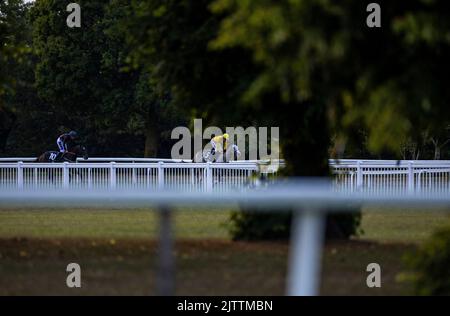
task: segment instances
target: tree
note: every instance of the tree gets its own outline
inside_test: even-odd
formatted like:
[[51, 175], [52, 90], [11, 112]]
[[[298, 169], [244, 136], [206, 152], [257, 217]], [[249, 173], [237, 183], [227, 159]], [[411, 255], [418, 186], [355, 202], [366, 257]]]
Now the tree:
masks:
[[[156, 89], [157, 83], [149, 71], [145, 70], [141, 67], [130, 67], [128, 61], [128, 57], [131, 53], [131, 48], [126, 42], [126, 31], [122, 25], [122, 21], [127, 20], [131, 13], [131, 0], [112, 0], [106, 9], [106, 13], [103, 24], [109, 47], [103, 58], [104, 69], [108, 68], [113, 77], [118, 71], [127, 74], [134, 74], [134, 79], [130, 86], [133, 95], [130, 102], [119, 108], [124, 108], [128, 114], [127, 128], [132, 131], [136, 135], [142, 135], [144, 138], [144, 157], [158, 157], [158, 155], [169, 156], [170, 150], [165, 149], [168, 147], [170, 136], [168, 132], [174, 127], [184, 122], [182, 112], [175, 108], [171, 101], [170, 94], [166, 91], [159, 91]], [[116, 86], [120, 87], [119, 81]]]
[[129, 0], [114, 0], [109, 3], [102, 1], [79, 1], [82, 11], [82, 24], [80, 28], [67, 28], [65, 7], [70, 1], [40, 0], [36, 3], [32, 10], [33, 26], [33, 44], [38, 60], [36, 71], [36, 83], [40, 98], [50, 106], [55, 115], [55, 133], [69, 129], [77, 129], [83, 132], [91, 154], [126, 155], [134, 156], [140, 155], [145, 151], [146, 155], [156, 155], [162, 141], [161, 136], [167, 126], [159, 123], [167, 102], [162, 102], [160, 96], [154, 93], [151, 85], [143, 84], [143, 81], [150, 82], [150, 77], [140, 69], [127, 69], [126, 59], [129, 49], [118, 26], [117, 22], [128, 14]]
[[[365, 25], [367, 1], [350, 0], [341, 2], [304, 0], [290, 1], [260, 0], [173, 1], [146, 0], [133, 2], [134, 18], [127, 24], [129, 44], [134, 48], [131, 54], [134, 63], [147, 69], [155, 76], [161, 89], [168, 89], [177, 103], [220, 121], [264, 123], [280, 127], [282, 150], [290, 175], [319, 176], [328, 174], [328, 156], [332, 135], [350, 144], [355, 135], [366, 140], [368, 150], [374, 154], [398, 156], [402, 142], [409, 137], [416, 138], [430, 124], [441, 123], [449, 117], [449, 95], [444, 64], [449, 51], [447, 10], [443, 2], [431, 1], [381, 2], [383, 28], [370, 28]], [[351, 133], [363, 129], [363, 134]]]
[[[258, 96], [247, 92], [260, 80], [259, 75], [265, 68], [260, 64], [254, 62], [251, 51], [238, 45], [218, 47], [212, 42], [217, 38], [220, 26], [225, 14], [214, 14], [210, 9], [211, 1], [168, 1], [148, 0], [146, 1], [133, 1], [134, 15], [124, 24], [127, 31], [129, 44], [132, 48], [131, 57], [134, 64], [145, 68], [156, 78], [160, 91], [169, 90], [177, 106], [190, 109], [195, 116], [204, 118], [210, 123], [229, 126], [251, 125], [256, 126], [279, 126], [281, 131], [283, 155], [287, 160], [288, 166], [286, 173], [292, 175], [328, 175], [328, 150], [330, 139], [324, 104], [322, 98], [301, 100], [284, 98], [274, 83], [272, 88]], [[256, 229], [266, 226], [275, 227], [284, 227], [273, 234], [268, 230], [260, 235], [273, 236], [286, 236], [286, 223], [290, 218], [282, 217], [249, 220], [243, 216], [253, 216], [246, 213], [246, 215], [234, 217], [240, 227], [256, 224]], [[264, 221], [270, 225], [259, 225]], [[317, 125], [322, 128], [316, 130]]]
[[208, 49], [208, 42], [213, 39], [216, 34], [220, 19], [209, 11], [208, 6], [210, 2], [206, 0], [194, 1], [181, 0], [183, 1], [169, 0], [171, 1], [132, 1], [132, 15], [123, 21], [122, 26], [127, 35], [126, 40], [131, 48], [130, 55], [131, 64], [137, 67], [144, 67], [151, 75], [156, 84], [156, 92], [162, 94], [169, 92], [174, 105], [181, 111], [185, 111], [192, 116], [200, 117], [217, 124], [243, 124], [257, 120], [243, 116], [241, 112], [256, 112], [244, 110], [235, 111], [235, 104], [246, 84], [254, 74], [253, 65], [250, 61], [249, 55], [240, 49], [220, 51], [212, 51]]
[[[244, 103], [263, 105], [270, 95], [278, 95], [272, 106], [264, 107], [264, 112], [273, 114], [287, 125], [283, 150], [293, 174], [305, 175], [321, 175], [325, 173], [326, 155], [324, 149], [332, 131], [348, 144], [361, 135], [354, 130], [366, 130], [368, 150], [377, 153], [396, 155], [403, 140], [409, 137], [417, 139], [426, 128], [447, 123], [450, 113], [448, 105], [449, 95], [444, 65], [450, 48], [448, 38], [450, 31], [447, 7], [441, 2], [434, 1], [382, 2], [383, 14], [383, 29], [371, 29], [364, 26], [367, 2], [357, 1], [346, 1], [337, 3], [333, 1], [258, 1], [216, 0], [211, 7], [215, 13], [224, 15], [218, 36], [210, 45], [214, 49], [244, 48], [252, 53], [252, 59], [261, 69], [244, 94]], [[288, 137], [293, 135], [301, 141], [292, 141]]]
[[20, 68], [24, 67], [29, 49], [27, 45], [28, 31], [26, 16], [28, 8], [21, 0], [0, 1], [0, 152], [4, 152], [7, 140], [17, 120], [17, 116], [15, 104], [11, 101], [18, 86], [23, 86], [23, 78], [16, 75]]
[[[213, 48], [243, 47], [252, 52], [254, 62], [262, 66], [262, 71], [246, 92], [246, 98], [253, 102], [260, 100], [271, 91], [279, 91], [283, 103], [313, 104], [316, 108], [323, 107], [323, 115], [328, 114], [327, 123], [341, 133], [362, 121], [368, 133], [368, 148], [376, 153], [385, 150], [397, 152], [402, 141], [409, 136], [417, 137], [431, 124], [438, 124], [448, 120], [450, 112], [448, 107], [449, 95], [446, 85], [444, 65], [449, 51], [448, 33], [450, 29], [448, 19], [444, 19], [449, 10], [442, 1], [381, 2], [383, 27], [379, 29], [364, 27], [367, 1], [346, 1], [338, 3], [331, 1], [251, 1], [217, 0], [212, 6], [214, 12], [227, 15], [222, 22], [218, 38], [212, 44]], [[346, 134], [347, 139], [354, 135]]]

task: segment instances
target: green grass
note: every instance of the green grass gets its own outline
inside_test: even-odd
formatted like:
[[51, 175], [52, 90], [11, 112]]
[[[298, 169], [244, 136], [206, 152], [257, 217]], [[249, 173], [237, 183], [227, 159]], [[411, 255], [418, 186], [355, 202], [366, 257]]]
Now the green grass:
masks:
[[380, 211], [374, 211], [368, 212], [367, 210], [363, 212], [361, 227], [364, 233], [359, 239], [371, 240], [385, 242], [420, 243], [427, 239], [433, 232], [442, 227], [450, 225], [450, 217], [448, 212], [440, 211], [416, 211], [402, 210]]
[[[0, 210], [0, 238], [22, 237], [37, 238], [142, 238], [156, 238], [158, 231], [158, 218], [157, 213], [151, 210], [85, 210], [81, 209], [59, 210]], [[186, 211], [174, 212], [174, 226], [177, 238], [216, 238], [227, 239], [228, 235], [225, 225], [229, 217], [229, 212], [225, 211], [210, 212], [206, 211]]]
[[[158, 231], [158, 217], [156, 212], [151, 210], [86, 210], [82, 209], [56, 210], [0, 210], [0, 238], [22, 237], [39, 238], [156, 238]], [[439, 228], [450, 224], [449, 214], [441, 211], [418, 211], [394, 210], [392, 211], [377, 211], [373, 212], [363, 211], [361, 227], [364, 232], [358, 239], [386, 242], [409, 242], [414, 243], [423, 241], [434, 231]], [[230, 239], [226, 226], [229, 220], [229, 211], [183, 210], [174, 213], [176, 238], [211, 239]]]

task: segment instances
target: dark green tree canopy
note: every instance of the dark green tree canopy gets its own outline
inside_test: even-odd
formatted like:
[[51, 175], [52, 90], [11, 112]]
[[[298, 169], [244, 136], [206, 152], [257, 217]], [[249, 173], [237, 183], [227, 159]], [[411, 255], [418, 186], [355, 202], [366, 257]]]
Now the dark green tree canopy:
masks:
[[38, 61], [35, 72], [37, 89], [42, 100], [51, 107], [56, 115], [55, 130], [61, 131], [69, 129], [76, 129], [81, 131], [94, 154], [109, 155], [145, 155], [155, 157], [158, 152], [168, 154], [163, 149], [167, 140], [166, 130], [180, 120], [171, 109], [167, 98], [162, 93], [158, 94], [148, 72], [139, 67], [132, 70], [126, 60], [131, 51], [125, 40], [125, 35], [118, 22], [130, 14], [130, 1], [124, 0], [100, 1], [78, 1], [82, 9], [82, 26], [78, 28], [69, 28], [66, 24], [66, 5], [72, 1], [39, 0], [30, 12], [33, 24], [33, 44]]

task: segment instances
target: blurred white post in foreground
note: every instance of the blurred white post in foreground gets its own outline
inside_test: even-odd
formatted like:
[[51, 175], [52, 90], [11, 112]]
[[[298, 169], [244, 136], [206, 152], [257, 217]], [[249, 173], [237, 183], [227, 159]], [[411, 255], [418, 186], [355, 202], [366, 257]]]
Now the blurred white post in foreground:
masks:
[[293, 219], [291, 238], [288, 278], [288, 283], [287, 294], [295, 296], [310, 296], [319, 295], [322, 247], [324, 235], [324, 229], [325, 215], [316, 210], [312, 209], [310, 210], [298, 211], [294, 214]]

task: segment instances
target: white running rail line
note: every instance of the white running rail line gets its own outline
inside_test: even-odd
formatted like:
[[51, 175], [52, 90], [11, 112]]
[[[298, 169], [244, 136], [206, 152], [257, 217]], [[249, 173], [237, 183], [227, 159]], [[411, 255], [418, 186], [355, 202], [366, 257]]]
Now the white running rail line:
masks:
[[[114, 162], [137, 163], [153, 163], [157, 162], [172, 163], [191, 163], [194, 161], [190, 159], [181, 159], [159, 158], [148, 158], [132, 157], [128, 158], [120, 157], [90, 157], [87, 161], [82, 158], [77, 158], [77, 162], [104, 162]], [[279, 160], [263, 159], [261, 160], [233, 160], [228, 163], [251, 164], [259, 163], [261, 164], [276, 163], [283, 164], [285, 161], [278, 159]], [[0, 157], [0, 163], [5, 162], [9, 163], [18, 162], [35, 162], [37, 158], [33, 157]]]
[[118, 188], [139, 189], [155, 189], [160, 188], [209, 191], [216, 190], [234, 189], [239, 190], [251, 188], [256, 184], [257, 176], [261, 171], [267, 175], [276, 174], [277, 170], [268, 168], [254, 163], [177, 163], [173, 162], [169, 163], [160, 162], [156, 163], [94, 163], [90, 162], [80, 163], [33, 163], [16, 162], [12, 163], [0, 163], [0, 188], [39, 189], [66, 188], [77, 189], [114, 189]]
[[[285, 165], [282, 160], [272, 163], [268, 161], [235, 161], [224, 164], [200, 164], [177, 160], [167, 159], [163, 160], [151, 158], [94, 158], [75, 164], [51, 163], [46, 164], [27, 162], [25, 158], [0, 158], [0, 185], [6, 187], [17, 187], [21, 188], [34, 187], [44, 187], [51, 188], [56, 186], [82, 188], [124, 187], [137, 188], [151, 188], [163, 186], [197, 189], [202, 186], [204, 190], [210, 190], [214, 187], [219, 189], [228, 187], [239, 188], [250, 187], [254, 185], [258, 174], [273, 175], [277, 173], [279, 167]], [[344, 159], [344, 160], [329, 160], [331, 170], [339, 187], [345, 190], [363, 190], [375, 193], [384, 192], [392, 194], [410, 192], [446, 192], [450, 190], [450, 161], [431, 160], [407, 161], [383, 160], [362, 160]], [[24, 159], [17, 163], [16, 159]]]
[[330, 167], [332, 171], [336, 176], [336, 182], [345, 189], [370, 191], [375, 193], [382, 192], [393, 194], [411, 192], [450, 192], [450, 161], [446, 160], [419, 160], [415, 161], [375, 160], [348, 160], [330, 160]]

